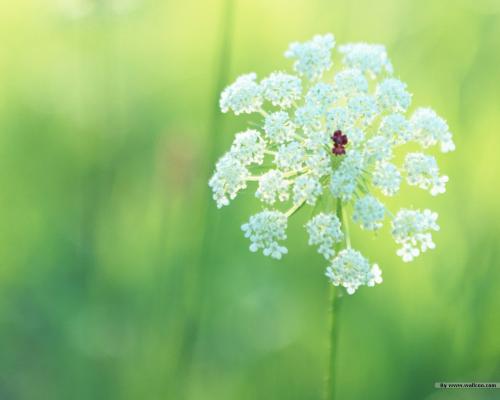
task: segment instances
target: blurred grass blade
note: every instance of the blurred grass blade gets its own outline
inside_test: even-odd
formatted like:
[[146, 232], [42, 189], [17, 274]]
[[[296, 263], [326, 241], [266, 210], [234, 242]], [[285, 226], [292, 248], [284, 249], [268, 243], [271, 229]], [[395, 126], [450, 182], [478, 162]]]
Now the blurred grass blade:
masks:
[[231, 42], [234, 7], [234, 0], [224, 0], [221, 12], [221, 26], [217, 42], [220, 46], [216, 58], [214, 90], [211, 103], [210, 123], [205, 145], [206, 163], [204, 170], [206, 174], [205, 185], [205, 194], [202, 198], [202, 216], [200, 224], [201, 243], [198, 252], [198, 262], [187, 270], [187, 284], [191, 287], [187, 290], [188, 302], [187, 312], [185, 318], [177, 370], [176, 384], [181, 398], [186, 398], [187, 385], [192, 379], [195, 347], [198, 341], [205, 300], [207, 296], [207, 279], [209, 272], [210, 258], [211, 254], [212, 230], [218, 217], [208, 186], [208, 180], [216, 160], [219, 147], [222, 122], [218, 102], [220, 93], [227, 83], [231, 54]]

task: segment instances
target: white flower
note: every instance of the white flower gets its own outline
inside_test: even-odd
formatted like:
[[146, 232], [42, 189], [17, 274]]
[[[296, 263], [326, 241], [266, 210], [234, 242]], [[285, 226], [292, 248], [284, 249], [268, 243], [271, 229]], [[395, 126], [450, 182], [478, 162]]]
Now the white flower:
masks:
[[230, 150], [231, 154], [236, 158], [244, 165], [248, 165], [253, 163], [262, 164], [266, 147], [266, 145], [259, 132], [255, 130], [250, 129], [243, 132], [237, 133]]
[[279, 111], [267, 115], [265, 119], [264, 126], [264, 130], [266, 134], [270, 140], [276, 143], [283, 143], [292, 140], [295, 134], [295, 127], [294, 123], [290, 119], [288, 113], [284, 111]]
[[218, 208], [228, 205], [230, 200], [235, 198], [239, 190], [246, 188], [246, 179], [249, 174], [247, 169], [240, 161], [235, 158], [232, 154], [228, 153], [219, 160], [216, 165], [216, 170], [209, 182], [209, 185], [212, 189], [213, 193], [213, 197], [217, 204]]
[[328, 131], [332, 132], [338, 130], [345, 130], [351, 126], [353, 120], [352, 116], [349, 112], [345, 107], [335, 107], [326, 112], [326, 127]]
[[362, 43], [354, 43], [341, 46], [339, 50], [343, 55], [343, 63], [349, 67], [360, 69], [363, 73], [367, 73], [373, 78], [384, 72], [392, 74], [393, 70], [392, 66], [388, 58], [385, 47], [383, 45]]
[[299, 204], [305, 201], [308, 205], [314, 205], [318, 196], [322, 194], [322, 187], [318, 180], [314, 176], [306, 175], [302, 175], [295, 179], [295, 183], [293, 189], [293, 201], [295, 204]]
[[[333, 34], [315, 36], [309, 41], [291, 44], [285, 54], [293, 63], [294, 72], [273, 72], [259, 82], [255, 73], [243, 75], [221, 93], [220, 106], [223, 112], [256, 113], [250, 122], [254, 128], [236, 134], [230, 150], [218, 162], [209, 183], [218, 207], [226, 206], [251, 180], [258, 183], [254, 196], [266, 207], [274, 206], [276, 210], [266, 210], [252, 216], [242, 229], [250, 240], [251, 251], [263, 250], [265, 255], [280, 259], [287, 251], [281, 241], [286, 239], [287, 219], [309, 207], [311, 218], [305, 226], [309, 235], [309, 244], [317, 246], [319, 253], [332, 263], [326, 272], [333, 284], [345, 287], [352, 295], [360, 285], [372, 286], [382, 281], [380, 267], [370, 264], [366, 258], [350, 247], [347, 229], [339, 219], [352, 219], [364, 230], [374, 231], [380, 228], [386, 217], [392, 220], [392, 235], [398, 246], [398, 254], [409, 262], [420, 253], [434, 247], [431, 232], [439, 229], [436, 223], [437, 214], [427, 211], [401, 209], [396, 216], [378, 199], [382, 196], [394, 196], [399, 191], [403, 177], [409, 185], [428, 190], [433, 196], [444, 192], [448, 177], [440, 174], [436, 158], [413, 150], [417, 144], [424, 148], [439, 144], [444, 153], [455, 148], [447, 123], [430, 108], [419, 108], [408, 116], [412, 97], [403, 81], [394, 78], [392, 66], [384, 46], [376, 44], [352, 43], [336, 49]], [[332, 67], [332, 50], [336, 51], [341, 60], [339, 67], [323, 78]], [[393, 158], [404, 160], [401, 167], [390, 162]], [[333, 215], [335, 208], [343, 210], [342, 215]]]
[[375, 95], [380, 108], [384, 110], [395, 112], [403, 112], [407, 110], [411, 103], [411, 94], [406, 89], [407, 85], [399, 80], [393, 78], [389, 78], [381, 82], [376, 89]]
[[372, 137], [366, 141], [364, 149], [365, 158], [368, 163], [373, 163], [371, 162], [377, 161], [390, 160], [393, 155], [392, 148], [385, 137], [377, 135]]
[[435, 245], [432, 240], [431, 230], [438, 231], [439, 227], [436, 222], [438, 214], [427, 209], [423, 211], [417, 210], [402, 209], [397, 214], [392, 223], [392, 234], [396, 242], [402, 246], [397, 252], [397, 255], [401, 256], [404, 262], [409, 262], [419, 255], [421, 251], [424, 252], [428, 249], [434, 249]]
[[[332, 140], [330, 135], [328, 135], [325, 131], [321, 130], [309, 130], [305, 132], [305, 139], [302, 143], [306, 149], [312, 151], [311, 156], [321, 153], [324, 153], [325, 147], [329, 147]], [[330, 162], [331, 158], [329, 157], [328, 161]]]
[[445, 185], [449, 178], [445, 175], [441, 176], [439, 174], [439, 169], [436, 161], [434, 157], [420, 153], [408, 153], [405, 159], [404, 168], [407, 174], [406, 180], [409, 185], [416, 186], [422, 189], [430, 191], [431, 195], [435, 196], [435, 195], [443, 193], [446, 191]]
[[285, 53], [285, 57], [295, 59], [293, 67], [298, 74], [311, 80], [320, 78], [325, 71], [331, 68], [332, 63], [331, 58], [331, 51], [335, 45], [335, 40], [332, 34], [327, 34], [323, 36], [317, 35], [310, 41], [302, 43], [295, 42], [290, 44], [289, 48]]
[[371, 269], [371, 271], [370, 271], [372, 276], [370, 280], [367, 284], [368, 287], [372, 287], [383, 282], [382, 273], [381, 269], [380, 268], [377, 264], [374, 264]]
[[383, 204], [374, 197], [370, 195], [366, 195], [356, 201], [354, 208], [353, 216], [353, 220], [361, 225], [362, 228], [368, 230], [377, 230], [382, 226], [382, 222], [385, 216], [385, 208]]
[[295, 116], [295, 120], [296, 124], [302, 127], [305, 132], [317, 130], [321, 129], [321, 111], [317, 108], [309, 104], [305, 105], [296, 109]]
[[305, 102], [310, 106], [314, 107], [322, 112], [324, 112], [331, 107], [331, 106], [336, 99], [336, 95], [333, 86], [330, 84], [319, 82], [310, 88], [306, 95]]
[[251, 243], [250, 247], [250, 251], [255, 252], [262, 248], [264, 256], [270, 256], [273, 258], [279, 259], [288, 252], [287, 248], [279, 244], [278, 241], [286, 239], [287, 218], [286, 215], [278, 211], [265, 210], [250, 217], [250, 219], [247, 223], [243, 224], [241, 228], [244, 232], [245, 237], [250, 239]]
[[398, 113], [394, 113], [386, 116], [382, 118], [378, 132], [378, 134], [383, 136], [387, 138], [393, 145], [403, 144], [409, 141], [412, 137], [410, 129], [410, 125], [407, 119], [402, 114]]
[[327, 269], [325, 274], [335, 286], [344, 286], [347, 290], [348, 294], [353, 294], [362, 285], [372, 286], [382, 282], [381, 271], [377, 264], [371, 266], [368, 260], [359, 252], [353, 249], [348, 248], [340, 251], [332, 263]]
[[309, 238], [309, 245], [319, 245], [318, 249], [318, 253], [324, 256], [325, 259], [330, 260], [335, 254], [334, 245], [342, 241], [344, 237], [344, 235], [341, 229], [341, 224], [337, 216], [331, 213], [319, 213], [305, 225]]
[[453, 151], [455, 148], [448, 126], [445, 120], [438, 116], [432, 109], [426, 108], [420, 108], [415, 111], [410, 120], [411, 127], [414, 140], [419, 143], [425, 148], [432, 146], [440, 142], [441, 151], [446, 152]]
[[349, 142], [350, 146], [359, 146], [364, 143], [366, 137], [364, 131], [361, 129], [357, 127], [347, 127], [349, 128], [343, 130], [343, 132], [347, 135]]
[[359, 94], [364, 94], [368, 92], [368, 82], [363, 74], [359, 69], [355, 68], [349, 68], [351, 69], [346, 69], [336, 74], [334, 78], [334, 87], [336, 92], [339, 96], [347, 98]]
[[255, 82], [256, 78], [256, 73], [249, 73], [251, 74], [241, 75], [233, 84], [229, 86], [222, 92], [220, 100], [220, 107], [223, 113], [225, 113], [231, 110], [237, 115], [244, 113], [252, 113], [260, 110], [263, 103], [262, 92], [261, 87]]
[[264, 98], [270, 101], [274, 106], [278, 106], [282, 108], [288, 108], [292, 106], [294, 102], [300, 99], [302, 91], [302, 84], [300, 79], [296, 76], [280, 72], [276, 72], [271, 74], [268, 78], [263, 79], [261, 83]]
[[277, 167], [287, 171], [295, 170], [299, 170], [303, 168], [304, 159], [305, 155], [304, 150], [298, 142], [294, 141], [287, 144], [281, 145], [278, 150], [275, 157], [275, 163]]
[[330, 154], [323, 149], [318, 149], [312, 154], [306, 158], [306, 165], [310, 170], [312, 174], [319, 178], [331, 174], [332, 170], [331, 163], [331, 158]]
[[282, 172], [277, 170], [270, 170], [261, 177], [259, 181], [259, 185], [257, 190], [255, 194], [257, 198], [266, 203], [271, 205], [275, 203], [277, 196], [280, 201], [286, 201], [289, 197], [288, 189], [290, 182], [285, 179]]
[[348, 102], [348, 110], [353, 119], [359, 120], [361, 124], [365, 125], [369, 125], [377, 116], [379, 112], [377, 104], [375, 100], [372, 96], [368, 95], [356, 95], [358, 96], [351, 97]]
[[374, 186], [378, 187], [384, 195], [388, 196], [392, 196], [399, 191], [400, 186], [402, 178], [400, 173], [397, 167], [393, 164], [388, 162], [383, 161], [376, 163], [372, 178], [372, 182]]
[[334, 197], [339, 198], [343, 201], [350, 201], [358, 185], [358, 179], [362, 172], [363, 164], [363, 157], [358, 151], [351, 150], [343, 159], [340, 165], [333, 173], [331, 177], [330, 190]]

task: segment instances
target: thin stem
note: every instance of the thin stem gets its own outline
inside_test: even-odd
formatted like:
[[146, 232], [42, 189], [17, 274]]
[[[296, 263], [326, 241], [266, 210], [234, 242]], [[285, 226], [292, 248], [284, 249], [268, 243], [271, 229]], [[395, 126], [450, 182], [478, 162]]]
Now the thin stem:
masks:
[[342, 218], [339, 218], [342, 222], [343, 227], [344, 231], [346, 247], [351, 249], [350, 232], [349, 225], [349, 221], [348, 217], [346, 213], [345, 206], [341, 209]]
[[292, 171], [283, 174], [284, 179], [285, 178], [288, 178], [293, 176], [296, 175], [308, 172], [311, 170], [307, 167], [304, 167], [303, 169]]
[[[339, 314], [341, 302], [341, 289], [331, 285], [330, 294], [330, 323], [328, 367], [326, 381], [325, 400], [335, 400], [336, 382], [336, 364], [338, 336], [339, 334]], [[337, 203], [336, 214], [341, 222], [341, 226], [345, 228], [344, 219], [344, 214], [341, 200], [338, 198]], [[337, 251], [339, 250], [339, 246], [337, 246]]]
[[292, 136], [296, 137], [294, 138], [300, 141], [304, 141], [306, 139], [305, 137], [298, 134], [299, 133], [294, 133], [294, 135]]
[[340, 289], [341, 288], [331, 285], [330, 294], [330, 324], [329, 349], [328, 370], [326, 387], [325, 400], [336, 400], [336, 361], [338, 344], [340, 307], [342, 301]]
[[285, 214], [287, 218], [291, 216], [301, 208], [305, 203], [305, 201], [296, 204], [289, 209]]
[[[311, 170], [307, 167], [304, 168], [300, 170], [292, 171], [283, 174], [283, 178], [289, 178], [300, 174], [309, 172]], [[250, 175], [245, 178], [246, 181], [258, 181], [265, 175]]]
[[390, 218], [393, 219], [395, 218], [395, 215], [386, 207], [385, 211], [387, 215], [389, 215]]

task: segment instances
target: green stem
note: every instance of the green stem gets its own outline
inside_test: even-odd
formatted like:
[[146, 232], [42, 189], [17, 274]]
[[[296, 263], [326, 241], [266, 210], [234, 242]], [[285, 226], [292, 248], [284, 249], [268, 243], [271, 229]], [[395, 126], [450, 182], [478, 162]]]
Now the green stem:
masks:
[[340, 288], [331, 285], [330, 294], [330, 324], [329, 347], [328, 369], [325, 400], [334, 400], [336, 397], [336, 364], [339, 330], [339, 313], [342, 299], [341, 296]]
[[300, 202], [302, 203], [298, 203], [291, 207], [285, 214], [288, 219], [291, 216], [301, 208], [305, 203], [305, 201]]
[[344, 232], [346, 248], [351, 248], [350, 233], [349, 224], [349, 220], [345, 209], [346, 208], [341, 206], [341, 216], [343, 216], [338, 218], [340, 219]]
[[[339, 334], [339, 315], [341, 303], [341, 289], [331, 285], [330, 294], [330, 323], [328, 367], [326, 381], [325, 400], [335, 400], [336, 388], [336, 364], [338, 336]], [[337, 200], [336, 214], [339, 219], [346, 238], [346, 245], [350, 247], [350, 241], [348, 229], [346, 221], [344, 208], [340, 199]], [[341, 250], [338, 245], [336, 251]]]

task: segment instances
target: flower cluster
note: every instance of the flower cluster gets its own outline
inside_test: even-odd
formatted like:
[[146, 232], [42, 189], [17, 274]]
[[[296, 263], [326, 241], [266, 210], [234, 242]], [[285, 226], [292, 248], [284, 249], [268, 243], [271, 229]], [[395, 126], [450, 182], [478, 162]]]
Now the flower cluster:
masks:
[[382, 282], [381, 271], [377, 264], [371, 266], [368, 260], [358, 251], [351, 248], [347, 248], [339, 252], [336, 258], [333, 259], [331, 266], [327, 268], [326, 275], [332, 282], [336, 286], [341, 286], [345, 287], [348, 293], [352, 294], [362, 285], [372, 286]]
[[403, 245], [396, 253], [402, 257], [405, 262], [411, 261], [420, 254], [420, 251], [425, 252], [426, 250], [435, 248], [430, 231], [438, 231], [439, 227], [436, 222], [438, 214], [427, 209], [422, 212], [418, 210], [401, 209], [392, 222], [392, 234], [397, 244]]
[[[455, 148], [447, 123], [430, 108], [420, 108], [410, 111], [412, 96], [406, 84], [393, 76], [393, 68], [384, 46], [377, 44], [358, 43], [342, 45], [338, 48], [337, 59], [333, 53], [336, 43], [332, 34], [314, 36], [311, 41], [291, 43], [284, 56], [293, 60], [293, 73], [278, 71], [260, 80], [255, 73], [244, 74], [222, 92], [219, 106], [224, 113], [231, 111], [236, 115], [256, 113], [260, 119], [260, 128], [246, 130], [236, 134], [230, 150], [219, 159], [209, 183], [218, 208], [225, 206], [249, 185], [254, 188], [256, 198], [264, 204], [263, 210], [252, 216], [241, 228], [250, 242], [250, 251], [262, 250], [264, 255], [279, 259], [288, 252], [283, 243], [289, 218], [304, 206], [313, 206], [315, 213], [305, 226], [310, 242], [329, 263], [326, 275], [334, 285], [344, 287], [350, 295], [361, 286], [372, 286], [382, 282], [381, 270], [358, 251], [351, 248], [348, 227], [350, 219], [364, 230], [375, 231], [381, 228], [386, 220], [390, 220], [394, 240], [400, 247], [396, 252], [405, 262], [411, 261], [421, 253], [433, 248], [432, 231], [438, 231], [437, 214], [428, 210], [402, 209], [394, 214], [381, 202], [381, 196], [395, 196], [404, 182], [427, 192], [434, 196], [445, 192], [448, 176], [440, 174], [435, 156], [424, 152], [436, 144], [441, 152], [449, 152]], [[403, 153], [401, 166], [395, 161], [397, 152]], [[405, 144], [410, 144], [412, 152], [405, 151]], [[414, 151], [419, 145], [422, 151]]]
[[334, 245], [342, 241], [344, 237], [344, 235], [341, 229], [341, 223], [338, 217], [334, 214], [330, 214], [320, 213], [311, 219], [305, 226], [309, 236], [309, 245], [319, 245], [318, 252], [328, 260], [332, 259], [335, 254]]

